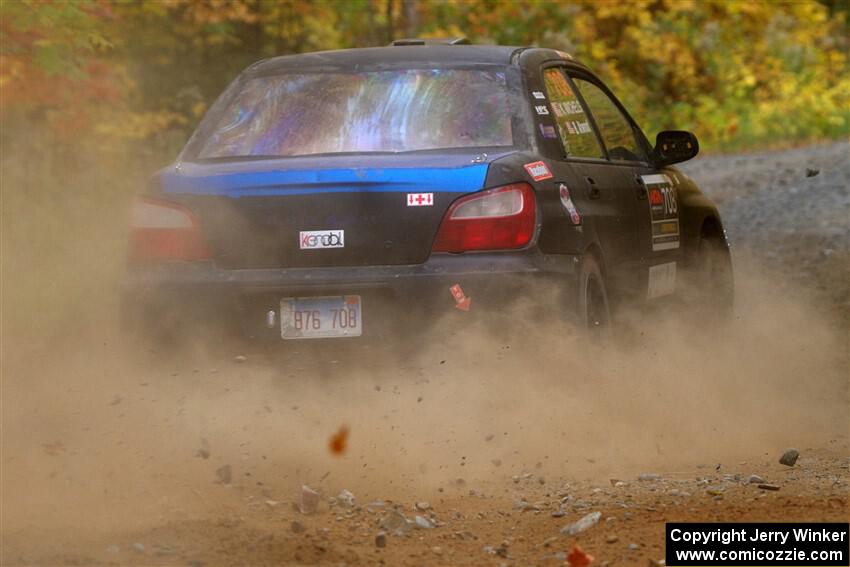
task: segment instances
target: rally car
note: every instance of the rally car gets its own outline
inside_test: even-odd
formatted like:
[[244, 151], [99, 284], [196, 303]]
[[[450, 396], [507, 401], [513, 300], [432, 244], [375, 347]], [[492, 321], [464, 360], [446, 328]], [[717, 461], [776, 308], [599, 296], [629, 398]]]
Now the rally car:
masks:
[[696, 156], [699, 142], [687, 131], [662, 131], [651, 145], [633, 118], [599, 78], [565, 52], [535, 47], [475, 46], [461, 40], [401, 40], [389, 46], [283, 56], [259, 61], [240, 74], [211, 108], [174, 163], [158, 172], [133, 203], [123, 304], [134, 317], [167, 325], [216, 321], [237, 321], [248, 335], [278, 340], [340, 338], [414, 329], [430, 317], [454, 313], [458, 321], [507, 306], [514, 297], [531, 297], [541, 283], [558, 290], [555, 301], [547, 294], [546, 312], [573, 319], [587, 329], [605, 329], [622, 304], [648, 302], [688, 305], [707, 314], [727, 311], [732, 303], [732, 275], [727, 242], [717, 208], [688, 177], [670, 165]]

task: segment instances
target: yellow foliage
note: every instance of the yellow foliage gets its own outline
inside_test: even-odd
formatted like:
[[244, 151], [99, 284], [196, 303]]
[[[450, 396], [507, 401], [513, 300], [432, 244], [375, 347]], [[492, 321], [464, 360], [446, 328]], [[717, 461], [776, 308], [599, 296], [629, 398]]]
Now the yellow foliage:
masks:
[[[0, 42], [0, 85], [4, 112], [46, 111], [52, 125], [64, 130], [89, 127], [107, 139], [160, 140], [170, 131], [183, 140], [214, 99], [239, 70], [260, 58], [298, 52], [384, 44], [399, 36], [442, 37], [468, 36], [473, 42], [544, 46], [567, 52], [599, 73], [637, 118], [651, 138], [661, 128], [694, 129], [707, 149], [846, 135], [850, 129], [847, 11], [831, 12], [819, 1], [707, 0], [536, 1], [530, 0], [285, 0], [140, 0], [136, 2], [110, 2], [106, 0], [70, 0], [51, 2], [0, 2]], [[170, 139], [162, 151], [173, 151]]]
[[97, 122], [94, 129], [97, 134], [124, 140], [143, 140], [159, 132], [175, 127], [185, 126], [188, 122], [187, 118], [181, 114], [165, 111], [158, 112], [125, 112], [117, 116], [108, 116]]

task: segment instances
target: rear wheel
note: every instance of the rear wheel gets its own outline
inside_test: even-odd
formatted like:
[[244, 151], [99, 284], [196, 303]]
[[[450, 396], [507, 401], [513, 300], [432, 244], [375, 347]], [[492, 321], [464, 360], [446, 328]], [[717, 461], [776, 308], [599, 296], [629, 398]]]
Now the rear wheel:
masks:
[[596, 336], [600, 337], [609, 335], [611, 331], [611, 320], [609, 303], [604, 279], [598, 263], [593, 256], [585, 256], [580, 265], [577, 290], [576, 310], [581, 328]]

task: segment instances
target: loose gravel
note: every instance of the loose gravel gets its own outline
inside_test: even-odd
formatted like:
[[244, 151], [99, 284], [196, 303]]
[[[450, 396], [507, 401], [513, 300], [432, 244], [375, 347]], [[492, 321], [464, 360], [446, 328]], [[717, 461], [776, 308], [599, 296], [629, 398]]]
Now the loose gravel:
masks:
[[687, 174], [718, 204], [733, 251], [733, 260], [757, 261], [767, 272], [781, 274], [800, 287], [811, 292], [822, 306], [838, 310], [846, 322], [850, 296], [850, 149], [850, 143], [844, 141], [800, 148], [744, 154], [703, 156], [681, 165], [680, 170]]

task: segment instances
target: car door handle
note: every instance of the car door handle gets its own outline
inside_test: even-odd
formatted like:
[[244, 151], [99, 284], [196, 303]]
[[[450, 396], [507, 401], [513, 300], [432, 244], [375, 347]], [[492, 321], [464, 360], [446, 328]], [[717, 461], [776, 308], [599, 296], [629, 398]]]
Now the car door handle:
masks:
[[585, 178], [589, 185], [588, 194], [589, 199], [597, 199], [601, 197], [601, 191], [593, 178], [589, 176]]

